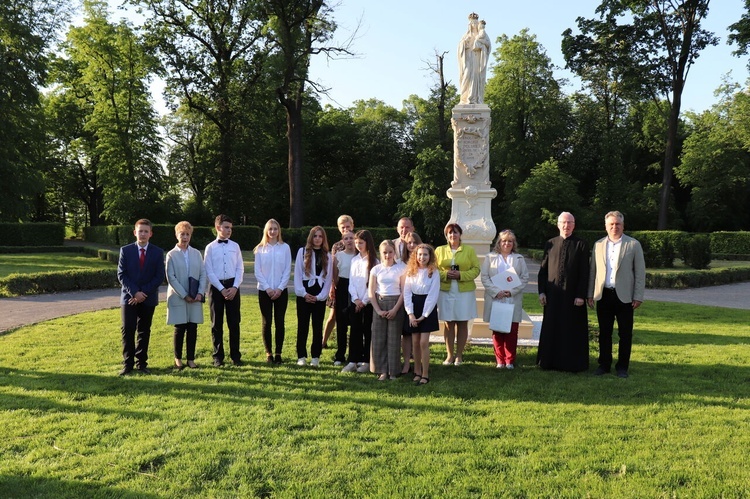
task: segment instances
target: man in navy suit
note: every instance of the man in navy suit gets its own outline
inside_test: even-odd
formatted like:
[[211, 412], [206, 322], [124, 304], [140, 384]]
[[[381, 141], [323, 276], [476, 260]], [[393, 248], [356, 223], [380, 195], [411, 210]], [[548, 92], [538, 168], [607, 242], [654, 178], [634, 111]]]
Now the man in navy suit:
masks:
[[141, 219], [136, 222], [134, 232], [137, 242], [121, 247], [119, 256], [117, 276], [122, 286], [120, 303], [122, 324], [121, 328], [123, 351], [123, 368], [118, 375], [129, 375], [135, 367], [143, 373], [150, 374], [147, 364], [149, 343], [152, 320], [155, 308], [158, 303], [158, 289], [165, 277], [164, 255], [163, 250], [149, 243], [152, 233], [152, 223], [146, 219]]

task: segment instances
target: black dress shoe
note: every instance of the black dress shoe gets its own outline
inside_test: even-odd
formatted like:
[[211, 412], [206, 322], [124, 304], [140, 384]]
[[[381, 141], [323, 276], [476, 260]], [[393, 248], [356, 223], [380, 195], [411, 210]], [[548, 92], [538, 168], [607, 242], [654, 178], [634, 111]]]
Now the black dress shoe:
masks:
[[609, 370], [607, 370], [601, 367], [599, 367], [595, 370], [594, 375], [599, 376], [610, 373], [609, 372]]
[[241, 366], [243, 365], [243, 361], [239, 359], [235, 360], [232, 361], [232, 362], [234, 366]]
[[623, 369], [619, 369], [618, 371], [617, 369], [617, 376], [620, 378], [628, 378], [629, 376], [627, 371]]
[[280, 354], [276, 354], [274, 358], [274, 364], [282, 364], [282, 359]]
[[130, 367], [126, 366], [122, 368], [118, 375], [120, 376], [124, 376], [128, 375], [133, 371], [133, 367]]
[[148, 368], [144, 366], [145, 367], [138, 367], [138, 371], [144, 374], [151, 374], [151, 372]]

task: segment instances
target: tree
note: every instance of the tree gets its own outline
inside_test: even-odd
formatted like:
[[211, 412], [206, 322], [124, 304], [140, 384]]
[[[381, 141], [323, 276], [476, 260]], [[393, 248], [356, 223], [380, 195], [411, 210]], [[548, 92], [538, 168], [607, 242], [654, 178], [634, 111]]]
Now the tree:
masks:
[[[99, 0], [85, 0], [84, 5], [84, 26], [71, 28], [63, 48], [68, 60], [60, 65], [57, 93], [61, 94], [60, 104], [67, 107], [68, 117], [65, 122], [72, 128], [58, 132], [58, 139], [68, 139], [66, 160], [72, 168], [86, 170], [78, 176], [83, 183], [84, 199], [96, 196], [99, 187], [104, 201], [103, 215], [109, 220], [118, 223], [128, 223], [148, 211], [151, 218], [158, 220], [168, 217], [159, 207], [169, 204], [169, 187], [158, 160], [161, 145], [157, 128], [156, 114], [149, 100], [148, 82], [157, 67], [158, 61], [149, 55], [142, 42], [124, 20], [115, 26], [108, 21], [107, 3]], [[91, 224], [97, 223], [100, 214], [94, 213], [90, 206]]]
[[549, 159], [533, 169], [529, 177], [519, 186], [516, 198], [511, 202], [512, 221], [521, 243], [534, 247], [541, 247], [546, 239], [552, 235], [559, 213], [563, 211], [571, 211], [574, 215], [580, 211], [581, 201], [577, 191], [577, 182], [574, 178], [560, 170], [556, 161]]
[[44, 86], [47, 74], [50, 46], [70, 15], [66, 0], [7, 0], [0, 3], [0, 122], [0, 175], [3, 179], [0, 189], [0, 220], [14, 221], [28, 218], [35, 200], [44, 193], [44, 173], [39, 167], [46, 154], [43, 114], [40, 105], [39, 88]]
[[498, 38], [494, 54], [496, 62], [486, 88], [486, 101], [492, 111], [490, 154], [493, 184], [502, 194], [503, 211], [507, 216], [507, 210], [517, 195], [516, 190], [529, 175], [534, 166], [552, 157], [559, 159], [566, 148], [565, 140], [570, 120], [570, 108], [553, 73], [553, 66], [543, 47], [537, 42], [536, 37], [525, 29], [511, 38], [503, 34]]
[[303, 130], [302, 109], [306, 88], [310, 82], [308, 78], [310, 59], [313, 55], [324, 53], [330, 56], [337, 54], [350, 54], [347, 46], [341, 47], [326, 46], [337, 27], [332, 18], [332, 9], [325, 0], [267, 0], [266, 5], [269, 31], [277, 58], [275, 65], [281, 77], [276, 89], [278, 100], [287, 112], [288, 166], [290, 217], [289, 227], [301, 227], [304, 221], [303, 180], [304, 165], [303, 158]]
[[690, 117], [692, 132], [685, 141], [681, 163], [674, 172], [681, 183], [691, 188], [691, 200], [687, 211], [692, 230], [701, 231], [728, 230], [742, 230], [750, 227], [750, 97], [744, 92], [737, 92], [736, 84], [723, 87], [724, 97], [712, 109]]
[[586, 68], [602, 65], [618, 77], [631, 89], [638, 89], [655, 100], [666, 99], [665, 120], [667, 124], [657, 229], [667, 229], [673, 173], [678, 153], [678, 131], [682, 96], [689, 70], [704, 48], [718, 43], [718, 39], [710, 32], [701, 27], [701, 23], [708, 13], [709, 0], [603, 0], [596, 10], [600, 19], [576, 19], [581, 35], [572, 36], [570, 30], [564, 33], [564, 52], [568, 65], [576, 72], [583, 75]]
[[212, 177], [218, 197], [216, 208], [222, 212], [228, 211], [233, 198], [240, 197], [240, 186], [234, 181], [239, 169], [236, 164], [236, 134], [239, 123], [237, 110], [250, 101], [249, 97], [252, 87], [261, 79], [267, 54], [267, 45], [264, 31], [266, 23], [260, 2], [256, 0], [242, 0], [227, 2], [216, 0], [132, 0], [136, 4], [145, 6], [150, 16], [144, 27], [152, 44], [157, 48], [168, 70], [166, 74], [167, 92], [215, 125], [219, 135], [218, 170]]

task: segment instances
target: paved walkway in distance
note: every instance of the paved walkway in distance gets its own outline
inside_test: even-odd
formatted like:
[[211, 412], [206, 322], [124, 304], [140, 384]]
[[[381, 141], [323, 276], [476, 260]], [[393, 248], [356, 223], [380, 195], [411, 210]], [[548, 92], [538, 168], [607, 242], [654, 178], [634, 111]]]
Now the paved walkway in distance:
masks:
[[[0, 299], [0, 333], [23, 326], [33, 324], [47, 320], [85, 312], [119, 307], [119, 288], [112, 289], [72, 292]], [[750, 310], [750, 282], [682, 290], [660, 289], [646, 289], [646, 301], [660, 301], [686, 303], [711, 306]], [[528, 260], [529, 265], [530, 281], [525, 290], [526, 293], [537, 293], [536, 277], [539, 269], [538, 263]], [[246, 273], [240, 292], [246, 295], [258, 293], [253, 273]], [[166, 300], [166, 286], [161, 286], [160, 291], [160, 303]]]

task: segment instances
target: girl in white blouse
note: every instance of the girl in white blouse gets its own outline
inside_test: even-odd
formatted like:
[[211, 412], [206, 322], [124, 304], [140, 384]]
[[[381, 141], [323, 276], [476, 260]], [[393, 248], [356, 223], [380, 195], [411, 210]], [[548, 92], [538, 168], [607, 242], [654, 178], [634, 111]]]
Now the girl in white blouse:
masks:
[[357, 252], [354, 243], [354, 233], [350, 231], [343, 233], [341, 242], [344, 247], [333, 256], [333, 283], [331, 295], [334, 299], [334, 312], [336, 323], [336, 329], [337, 347], [334, 359], [334, 365], [339, 366], [343, 365], [346, 359], [347, 334], [349, 323], [348, 316], [349, 302], [349, 282], [351, 263]]
[[305, 247], [299, 249], [295, 263], [294, 283], [297, 305], [298, 328], [297, 333], [297, 365], [305, 366], [307, 357], [307, 340], [311, 321], [312, 323], [311, 365], [317, 368], [319, 364], [319, 359], [322, 352], [323, 322], [325, 314], [325, 303], [329, 294], [333, 276], [332, 269], [332, 258], [328, 251], [328, 244], [325, 230], [320, 226], [315, 226], [310, 230]]
[[371, 328], [373, 312], [368, 293], [368, 286], [370, 270], [378, 264], [374, 243], [371, 233], [366, 230], [360, 230], [355, 235], [355, 246], [359, 254], [353, 258], [350, 265], [349, 292], [350, 305], [349, 310], [350, 335], [348, 364], [343, 368], [341, 372], [369, 372], [370, 367]]
[[368, 292], [373, 308], [371, 371], [378, 374], [378, 380], [383, 381], [390, 377], [393, 381], [401, 371], [400, 352], [402, 330], [404, 317], [401, 309], [403, 302], [403, 289], [405, 266], [401, 261], [397, 262], [395, 257], [396, 251], [392, 240], [384, 240], [380, 245], [381, 264], [377, 265], [371, 270]]
[[404, 306], [408, 315], [408, 323], [404, 325], [404, 329], [411, 332], [415, 376], [413, 381], [420, 386], [429, 382], [429, 342], [430, 334], [439, 329], [437, 308], [440, 286], [440, 277], [437, 267], [434, 249], [430, 245], [420, 244], [412, 254], [405, 274], [404, 289]]
[[[283, 242], [279, 223], [274, 219], [269, 219], [264, 226], [262, 241], [254, 248], [255, 258], [254, 272], [257, 281], [258, 299], [262, 320], [262, 336], [268, 363], [282, 364], [281, 356], [285, 334], [285, 315], [288, 303], [288, 293], [287, 289], [291, 273], [291, 254], [290, 247]], [[272, 320], [275, 324], [275, 356], [272, 355]]]

